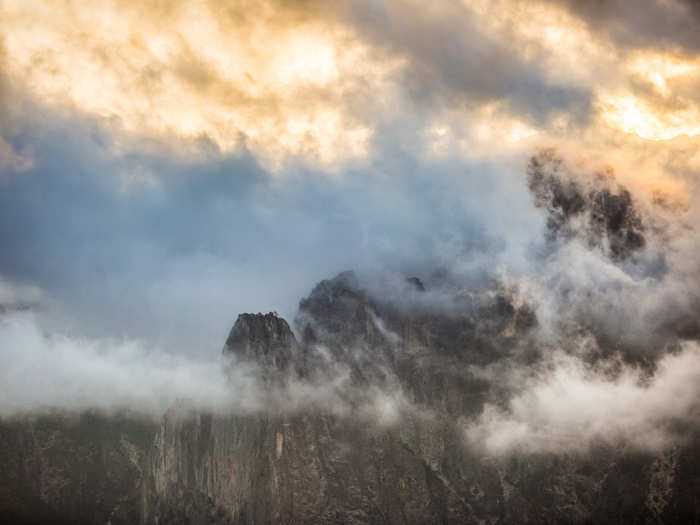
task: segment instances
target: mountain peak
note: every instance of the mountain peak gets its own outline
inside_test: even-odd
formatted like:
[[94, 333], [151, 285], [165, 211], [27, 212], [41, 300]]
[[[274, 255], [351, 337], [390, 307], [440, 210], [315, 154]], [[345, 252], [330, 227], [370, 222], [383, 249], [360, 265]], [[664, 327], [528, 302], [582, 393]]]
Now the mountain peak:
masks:
[[266, 314], [259, 313], [255, 314], [249, 313], [240, 314], [230, 332], [225, 344], [223, 352], [227, 354], [232, 354], [241, 359], [253, 361], [266, 365], [271, 365], [277, 368], [287, 368], [292, 358], [292, 354], [297, 342], [287, 322], [275, 313], [271, 312]]
[[299, 313], [296, 321], [299, 327], [303, 327], [310, 323], [316, 336], [344, 344], [350, 344], [356, 339], [365, 333], [368, 320], [368, 309], [370, 305], [370, 299], [361, 286], [359, 280], [353, 271], [345, 271], [331, 279], [322, 281], [315, 286], [310, 295], [299, 302]]

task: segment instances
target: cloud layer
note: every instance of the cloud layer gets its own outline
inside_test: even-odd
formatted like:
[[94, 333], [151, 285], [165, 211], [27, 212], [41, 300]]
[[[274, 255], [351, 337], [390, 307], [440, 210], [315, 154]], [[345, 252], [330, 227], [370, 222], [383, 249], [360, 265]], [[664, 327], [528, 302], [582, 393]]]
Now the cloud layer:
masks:
[[[9, 412], [55, 403], [63, 407], [140, 405], [156, 413], [178, 398], [192, 398], [197, 405], [219, 407], [232, 392], [214, 357], [239, 311], [276, 311], [293, 319], [298, 301], [317, 281], [352, 267], [375, 281], [407, 275], [440, 276], [457, 288], [506, 286], [536, 310], [539, 365], [525, 370], [519, 356], [479, 373], [505, 388], [479, 417], [465, 422], [468, 442], [496, 451], [582, 450], [598, 440], [656, 447], [674, 440], [676, 426], [698, 419], [692, 398], [696, 393], [699, 289], [697, 192], [700, 169], [700, 53], [695, 2], [675, 0], [580, 2], [559, 1], [387, 2], [205, 1], [174, 6], [160, 2], [34, 2], [6, 0], [0, 8], [0, 301], [0, 355], [6, 371], [2, 411]], [[426, 294], [443, 313], [446, 305], [440, 292]], [[395, 335], [378, 317], [377, 330]], [[317, 398], [308, 392], [293, 399]]]
[[[611, 378], [601, 363], [598, 368], [587, 366], [583, 360], [564, 354], [554, 354], [538, 372], [524, 381], [516, 374], [509, 378], [515, 383], [510, 386], [516, 393], [504, 407], [486, 403], [480, 416], [474, 421], [465, 422], [465, 437], [470, 445], [482, 448], [491, 454], [584, 452], [599, 444], [629, 446], [642, 451], [659, 451], [682, 443], [698, 429], [687, 425], [696, 425], [700, 417], [698, 381], [700, 377], [700, 351], [695, 343], [682, 346], [679, 353], [664, 355], [652, 377], [635, 368], [623, 367], [622, 372]], [[508, 380], [509, 374], [501, 374], [499, 380]]]

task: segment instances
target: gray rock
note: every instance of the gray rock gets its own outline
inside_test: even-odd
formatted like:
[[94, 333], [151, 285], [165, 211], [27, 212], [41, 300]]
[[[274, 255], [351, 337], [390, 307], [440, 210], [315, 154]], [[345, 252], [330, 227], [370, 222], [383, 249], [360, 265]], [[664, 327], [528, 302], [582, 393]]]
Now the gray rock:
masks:
[[[472, 374], [471, 365], [489, 363], [506, 355], [526, 365], [536, 350], [529, 334], [538, 321], [529, 307], [516, 304], [506, 290], [456, 295], [454, 312], [447, 316], [419, 307], [403, 308], [371, 295], [351, 272], [320, 283], [300, 305], [297, 323], [303, 339], [298, 343], [287, 322], [272, 313], [239, 315], [226, 341], [223, 352], [260, 366], [264, 388], [277, 389], [293, 384], [316, 385], [341, 365], [353, 371], [339, 395], [347, 404], [344, 414], [316, 407], [289, 412], [272, 406], [262, 413], [239, 415], [194, 414], [173, 408], [158, 424], [126, 417], [56, 415], [7, 421], [0, 423], [0, 514], [9, 519], [33, 522], [182, 524], [187, 523], [652, 523], [699, 523], [700, 459], [696, 442], [663, 454], [644, 454], [602, 444], [585, 454], [534, 454], [489, 458], [465, 445], [460, 424], [463, 419], [478, 414], [485, 401], [499, 402], [499, 388]], [[374, 387], [388, 391], [397, 386], [412, 406], [387, 422], [367, 412]]]

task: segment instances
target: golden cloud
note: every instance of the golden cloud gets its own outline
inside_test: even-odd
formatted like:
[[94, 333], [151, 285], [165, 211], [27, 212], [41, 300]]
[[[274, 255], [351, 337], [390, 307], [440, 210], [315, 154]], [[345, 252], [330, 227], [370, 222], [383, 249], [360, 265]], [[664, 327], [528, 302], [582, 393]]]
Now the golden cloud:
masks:
[[680, 135], [695, 136], [700, 134], [700, 109], [698, 105], [697, 87], [700, 83], [700, 59], [679, 57], [670, 52], [662, 53], [652, 51], [634, 55], [623, 64], [628, 76], [628, 83], [610, 93], [602, 93], [599, 98], [604, 122], [621, 130], [651, 140], [668, 140]]
[[[418, 123], [424, 153], [439, 155], [457, 152], [473, 159], [529, 147], [533, 140], [577, 143], [582, 147], [617, 149], [625, 142], [634, 153], [645, 150], [637, 142], [700, 136], [700, 113], [696, 86], [700, 83], [700, 60], [667, 50], [626, 51], [564, 8], [552, 3], [508, 0], [433, 3], [422, 17], [415, 14], [418, 4], [413, 0], [388, 3], [385, 15], [391, 19], [413, 8], [410, 24], [392, 29], [391, 20], [380, 22], [374, 31], [362, 31], [363, 18], [352, 15], [352, 1], [333, 4], [306, 2], [201, 0], [187, 3], [127, 0], [63, 1], [5, 0], [0, 11], [4, 45], [3, 74], [38, 100], [53, 107], [70, 108], [104, 120], [130, 135], [182, 144], [212, 144], [224, 153], [248, 150], [273, 171], [299, 159], [332, 171], [347, 162], [368, 159], [378, 120], [390, 121], [417, 109], [409, 103], [411, 89], [421, 91], [417, 97], [432, 105]], [[489, 82], [471, 87], [477, 91], [502, 84], [488, 68], [532, 66], [552, 84], [570, 86], [590, 93], [594, 114], [577, 122], [563, 105], [539, 122], [508, 104], [508, 88], [491, 97], [464, 89], [457, 98], [441, 89], [440, 83], [487, 74]], [[452, 19], [462, 17], [479, 31], [474, 40], [500, 46], [495, 65], [467, 59], [464, 63], [482, 69], [459, 76], [437, 69], [419, 82], [405, 82], [411, 74], [422, 75], [434, 54], [450, 47], [449, 38], [465, 37], [439, 31], [463, 27]], [[24, 165], [6, 141], [0, 144], [5, 164]], [[419, 45], [412, 56], [406, 30], [421, 32], [416, 38], [442, 44]], [[525, 103], [545, 104], [535, 95]], [[507, 82], [517, 82], [518, 77], [506, 76]], [[447, 100], [433, 104], [442, 94]], [[471, 49], [462, 42], [463, 53]]]
[[464, 2], [479, 19], [479, 26], [488, 34], [509, 44], [514, 53], [518, 53], [523, 59], [535, 61], [552, 80], [563, 81], [590, 89], [601, 118], [597, 123], [650, 140], [666, 140], [683, 134], [691, 136], [700, 134], [700, 116], [697, 87], [700, 83], [700, 62], [697, 58], [680, 56], [672, 50], [650, 50], [632, 53], [616, 48], [614, 44], [603, 36], [597, 34], [583, 21], [561, 6], [553, 4], [515, 0], [477, 1]]
[[401, 62], [380, 59], [348, 29], [302, 12], [263, 2], [235, 2], [229, 6], [212, 2], [195, 2], [177, 7], [169, 2], [83, 1], [43, 2], [7, 0], [0, 14], [6, 53], [5, 75], [27, 87], [34, 96], [51, 105], [76, 108], [83, 112], [116, 122], [124, 131], [162, 138], [208, 139], [225, 153], [246, 147], [273, 169], [289, 158], [302, 158], [327, 167], [367, 156], [372, 127], [357, 108], [373, 91], [387, 88], [387, 77]]

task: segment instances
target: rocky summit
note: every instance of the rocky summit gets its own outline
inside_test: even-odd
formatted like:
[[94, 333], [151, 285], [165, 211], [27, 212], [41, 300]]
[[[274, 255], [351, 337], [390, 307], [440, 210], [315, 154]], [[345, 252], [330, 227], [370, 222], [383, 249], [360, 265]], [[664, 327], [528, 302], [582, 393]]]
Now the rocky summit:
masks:
[[262, 378], [258, 386], [268, 405], [250, 412], [212, 413], [172, 409], [160, 421], [115, 415], [49, 413], [3, 421], [0, 425], [0, 510], [5, 522], [44, 523], [156, 524], [213, 523], [696, 523], [700, 520], [700, 448], [695, 440], [654, 454], [601, 442], [584, 451], [493, 455], [468, 444], [464, 435], [464, 422], [479, 414], [486, 401], [497, 402], [502, 392], [476, 369], [515, 355], [523, 367], [537, 359], [537, 346], [531, 334], [538, 321], [532, 308], [503, 287], [440, 294], [443, 309], [435, 307], [435, 283], [411, 277], [386, 289], [365, 287], [354, 273], [346, 272], [316, 285], [309, 296], [301, 301], [295, 321], [299, 342], [286, 321], [273, 313], [239, 315], [222, 350], [234, 366], [252, 366]]
[[[618, 320], [632, 321], [594, 288], [575, 285], [555, 256], [585, 249], [607, 260], [632, 283], [661, 282], [669, 268], [649, 248], [662, 245], [666, 227], [607, 172], [584, 179], [545, 150], [528, 165], [528, 182], [536, 206], [546, 211], [546, 236], [537, 258], [551, 272], [544, 301], [505, 279], [484, 278], [469, 287], [457, 276], [438, 270], [428, 275], [359, 276], [350, 270], [318, 283], [300, 303], [292, 325], [275, 313], [239, 314], [222, 348], [230, 405], [194, 408], [185, 400], [159, 417], [120, 413], [39, 411], [0, 420], [0, 516], [5, 523], [174, 524], [367, 523], [460, 523], [499, 524], [542, 523], [700, 523], [700, 446], [696, 425], [697, 404], [689, 403], [690, 417], [671, 419], [666, 410], [652, 425], [633, 427], [637, 403], [629, 404], [613, 419], [603, 419], [603, 401], [587, 398], [584, 410], [597, 416], [593, 419], [567, 417], [578, 408], [557, 403], [568, 382], [588, 373], [603, 391], [622, 383], [632, 392], [654, 392], [675, 403], [684, 400], [684, 389], [653, 390], [654, 373], [664, 373], [663, 356], [681, 356], [684, 345], [698, 340], [697, 305], [682, 303], [645, 319], [646, 326], [623, 331]], [[575, 358], [575, 373], [554, 375], [554, 390], [539, 394], [543, 383], [531, 382]], [[566, 425], [551, 425], [533, 400], [540, 401]], [[526, 418], [507, 420], [498, 417], [519, 410]], [[594, 432], [575, 422], [583, 420], [595, 425]], [[572, 400], [588, 395], [574, 389]], [[662, 423], [668, 435], [653, 432]], [[642, 429], [632, 437], [629, 428]]]

